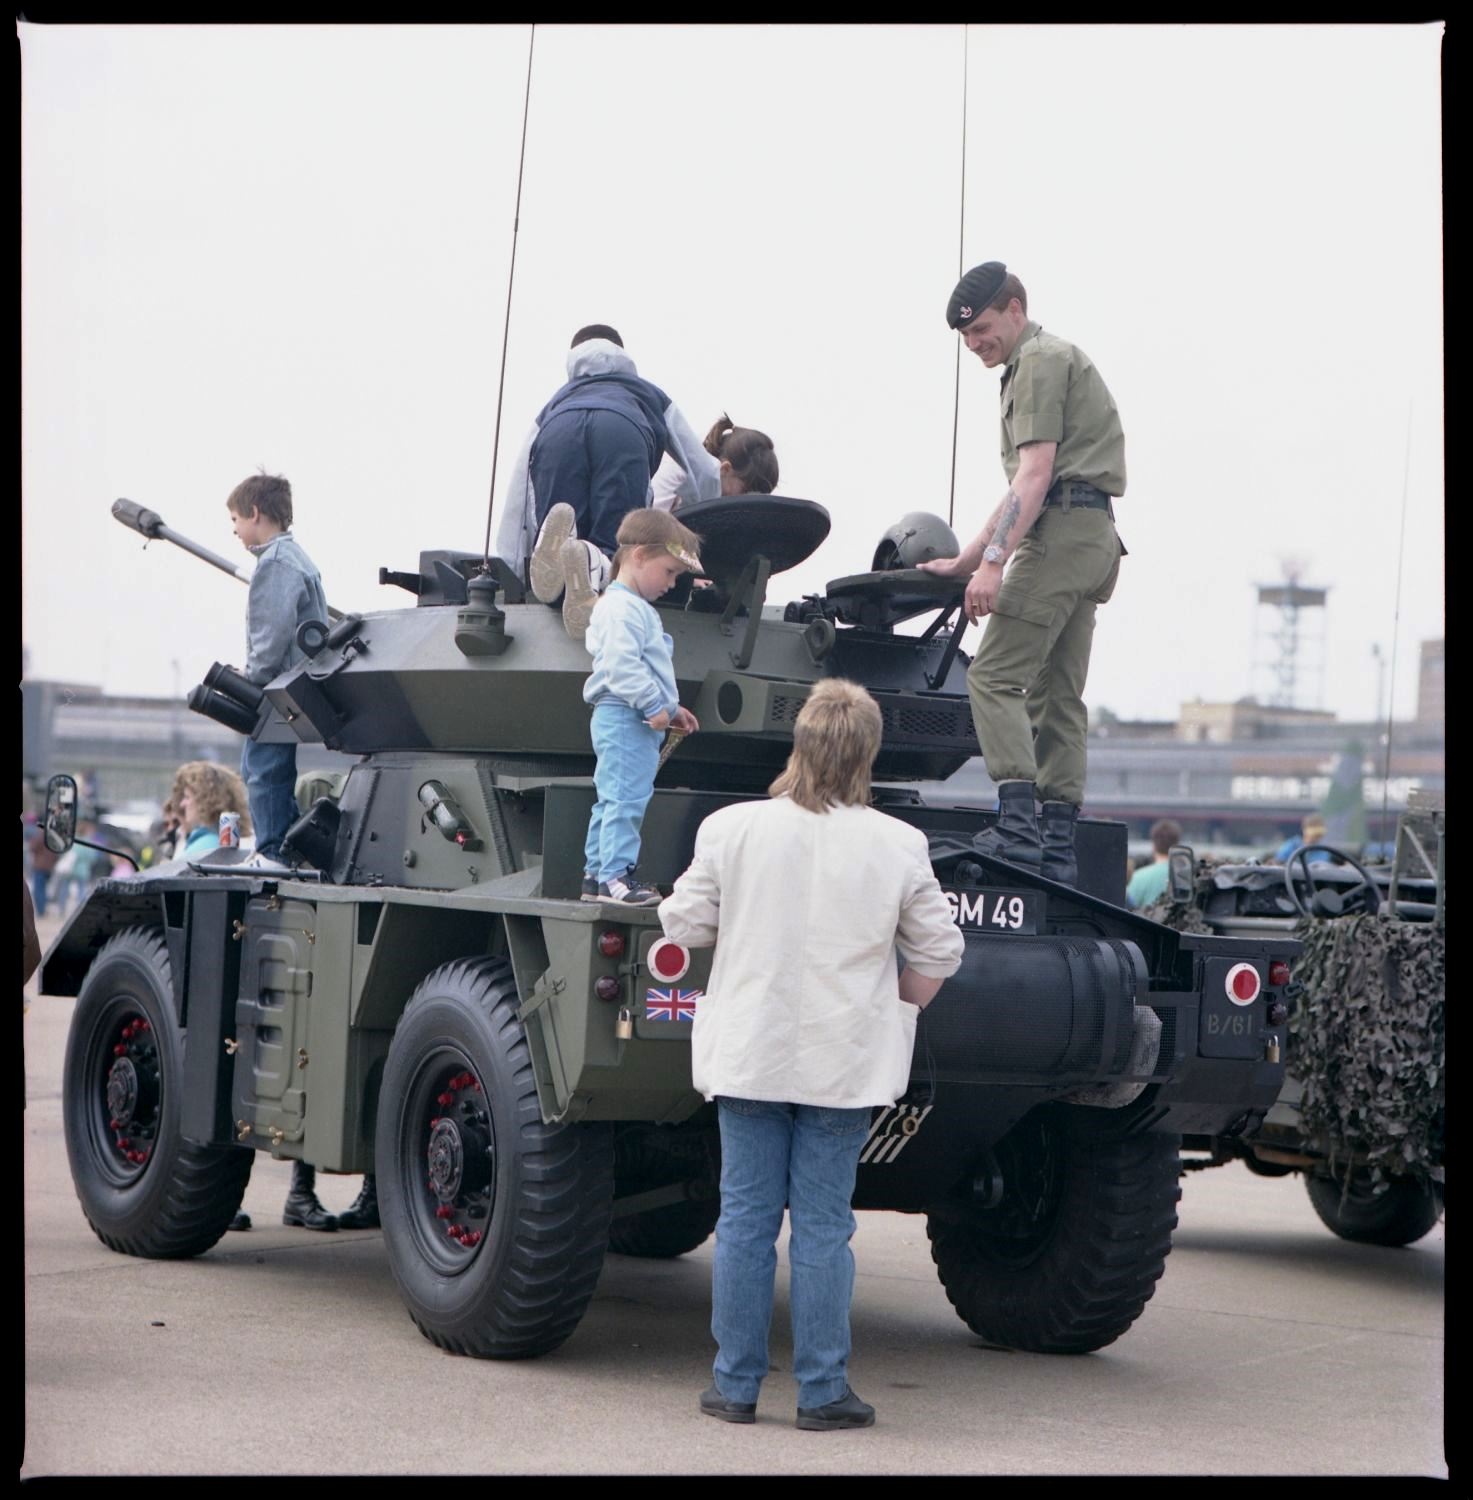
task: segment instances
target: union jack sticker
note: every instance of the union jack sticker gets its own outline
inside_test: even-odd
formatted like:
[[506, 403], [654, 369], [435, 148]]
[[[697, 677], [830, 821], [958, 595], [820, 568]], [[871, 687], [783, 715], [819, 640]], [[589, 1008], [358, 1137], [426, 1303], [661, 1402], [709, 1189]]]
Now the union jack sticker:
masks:
[[649, 1021], [674, 1021], [693, 1022], [697, 1001], [703, 992], [699, 989], [667, 989], [651, 988], [646, 990], [645, 1003], [645, 1019]]

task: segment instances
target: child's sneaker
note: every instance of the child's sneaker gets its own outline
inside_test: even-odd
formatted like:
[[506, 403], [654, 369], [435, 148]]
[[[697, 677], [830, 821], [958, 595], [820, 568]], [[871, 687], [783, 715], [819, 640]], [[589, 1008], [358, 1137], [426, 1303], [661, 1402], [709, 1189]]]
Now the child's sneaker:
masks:
[[532, 592], [539, 601], [551, 605], [556, 603], [563, 591], [564, 581], [562, 554], [565, 545], [576, 533], [576, 515], [572, 506], [560, 502], [551, 507], [537, 536], [531, 556], [529, 569]]
[[589, 544], [574, 538], [564, 542], [561, 552], [562, 565], [560, 579], [563, 586], [562, 614], [565, 627], [570, 637], [579, 640], [584, 638], [594, 607], [600, 595], [599, 581], [594, 578]]
[[580, 900], [584, 902], [595, 902], [600, 899], [599, 882], [595, 874], [584, 873], [582, 880]]
[[631, 866], [624, 876], [616, 876], [600, 884], [598, 888], [598, 899], [633, 906], [646, 907], [658, 905], [663, 899], [659, 891], [637, 878]]

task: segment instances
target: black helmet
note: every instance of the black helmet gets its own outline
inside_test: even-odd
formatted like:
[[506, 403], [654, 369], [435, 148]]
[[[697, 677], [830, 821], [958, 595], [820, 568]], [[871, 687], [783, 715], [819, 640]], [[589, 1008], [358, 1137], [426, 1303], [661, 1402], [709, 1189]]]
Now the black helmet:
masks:
[[875, 554], [872, 566], [872, 571], [888, 571], [914, 567], [923, 562], [958, 555], [960, 549], [955, 533], [941, 517], [928, 512], [910, 512], [887, 530]]

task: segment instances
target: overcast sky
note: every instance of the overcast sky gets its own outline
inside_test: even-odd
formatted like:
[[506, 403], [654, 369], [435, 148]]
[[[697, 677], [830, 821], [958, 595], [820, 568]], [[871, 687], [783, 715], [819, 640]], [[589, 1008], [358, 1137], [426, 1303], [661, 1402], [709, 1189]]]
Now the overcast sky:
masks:
[[[38, 26], [22, 23], [23, 638], [31, 675], [155, 695], [187, 690], [215, 660], [242, 660], [245, 588], [163, 543], [148, 546], [109, 517], [112, 500], [128, 496], [218, 552], [242, 559], [223, 505], [232, 486], [260, 466], [291, 478], [300, 537], [338, 609], [401, 608], [410, 596], [376, 584], [379, 566], [412, 569], [422, 548], [481, 548], [486, 526], [528, 47], [528, 28]], [[1269, 683], [1255, 668], [1255, 583], [1277, 581], [1288, 558], [1328, 588], [1321, 703], [1350, 718], [1376, 711], [1375, 645], [1390, 659], [1406, 494], [1395, 706], [1413, 711], [1418, 643], [1444, 629], [1440, 24], [1395, 27], [970, 27], [964, 266], [1000, 258], [1023, 279], [1032, 317], [1089, 352], [1116, 397], [1126, 433], [1129, 485], [1117, 515], [1130, 555], [1097, 627], [1087, 700], [1128, 717], [1174, 717], [1183, 698], [1232, 699]], [[942, 316], [958, 271], [963, 89], [962, 27], [569, 27], [537, 28], [496, 494], [530, 420], [558, 385], [571, 332], [590, 320], [614, 323], [638, 364], [702, 430], [723, 410], [775, 438], [785, 492], [823, 503], [834, 529], [812, 560], [773, 581], [777, 603], [867, 567], [884, 528], [907, 510], [949, 511], [956, 338]], [[995, 374], [963, 355], [955, 528], [968, 538], [1002, 494]]]

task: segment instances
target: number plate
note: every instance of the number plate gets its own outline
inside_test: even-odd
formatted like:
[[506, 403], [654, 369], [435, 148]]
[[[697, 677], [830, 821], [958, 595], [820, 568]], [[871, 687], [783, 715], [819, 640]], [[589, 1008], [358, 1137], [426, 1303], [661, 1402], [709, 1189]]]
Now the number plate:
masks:
[[964, 929], [993, 934], [1034, 934], [1038, 932], [1042, 909], [1042, 896], [1037, 892], [989, 888], [957, 890], [942, 888], [955, 922]]

